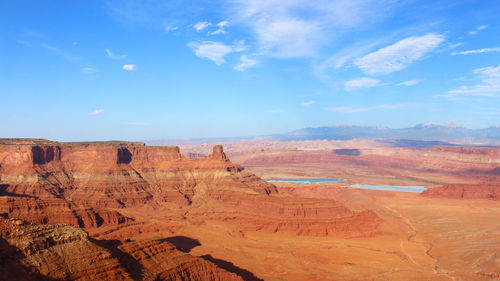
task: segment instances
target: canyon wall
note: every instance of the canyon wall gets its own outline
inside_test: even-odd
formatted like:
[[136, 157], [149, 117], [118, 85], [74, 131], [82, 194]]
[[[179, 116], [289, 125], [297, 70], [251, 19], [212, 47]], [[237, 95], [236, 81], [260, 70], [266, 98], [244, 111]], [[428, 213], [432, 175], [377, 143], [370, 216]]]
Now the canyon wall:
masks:
[[23, 219], [33, 223], [67, 223], [77, 227], [92, 228], [129, 223], [136, 219], [130, 210], [141, 208], [163, 209], [163, 213], [151, 214], [165, 217], [167, 213], [177, 217], [168, 219], [170, 224], [179, 227], [186, 223], [185, 219], [195, 223], [205, 223], [210, 220], [227, 222], [242, 230], [277, 232], [288, 232], [301, 235], [326, 236], [330, 235], [349, 236], [367, 236], [376, 234], [382, 220], [372, 211], [353, 211], [341, 204], [332, 200], [304, 199], [279, 196], [277, 188], [230, 161], [224, 152], [222, 146], [214, 146], [212, 153], [202, 158], [190, 159], [181, 154], [178, 147], [151, 147], [135, 143], [38, 143], [18, 145], [0, 145], [0, 213], [4, 213], [9, 217]]
[[178, 251], [172, 244], [160, 240], [123, 242], [117, 241], [96, 240], [88, 237], [87, 233], [81, 229], [66, 225], [32, 225], [21, 220], [0, 218], [0, 279], [5, 280], [158, 280], [239, 281], [244, 280], [235, 274], [225, 271], [207, 260]]

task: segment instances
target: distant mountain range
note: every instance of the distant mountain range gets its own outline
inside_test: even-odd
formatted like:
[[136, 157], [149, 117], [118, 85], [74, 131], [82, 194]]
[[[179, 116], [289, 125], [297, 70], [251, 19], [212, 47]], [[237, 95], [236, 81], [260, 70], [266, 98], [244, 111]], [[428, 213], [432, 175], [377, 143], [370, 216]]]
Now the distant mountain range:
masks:
[[492, 127], [481, 129], [470, 129], [454, 125], [420, 124], [413, 127], [396, 129], [384, 127], [366, 126], [329, 126], [314, 128], [305, 128], [293, 131], [288, 133], [270, 136], [271, 138], [284, 141], [299, 140], [314, 140], [318, 139], [337, 140], [362, 139], [382, 139], [405, 140], [444, 142], [473, 143], [492, 144], [500, 144], [500, 127]]
[[180, 144], [187, 145], [214, 144], [225, 144], [243, 141], [270, 141], [274, 140], [283, 141], [324, 140], [376, 139], [380, 141], [396, 147], [430, 147], [434, 145], [447, 145], [454, 143], [477, 145], [491, 145], [496, 146], [500, 145], [500, 127], [490, 127], [482, 129], [471, 129], [455, 125], [420, 124], [413, 127], [396, 129], [380, 126], [354, 126], [348, 125], [332, 126], [328, 126], [313, 128], [304, 128], [287, 133], [262, 136], [248, 137], [214, 138], [155, 140], [145, 141], [150, 145], [176, 145]]

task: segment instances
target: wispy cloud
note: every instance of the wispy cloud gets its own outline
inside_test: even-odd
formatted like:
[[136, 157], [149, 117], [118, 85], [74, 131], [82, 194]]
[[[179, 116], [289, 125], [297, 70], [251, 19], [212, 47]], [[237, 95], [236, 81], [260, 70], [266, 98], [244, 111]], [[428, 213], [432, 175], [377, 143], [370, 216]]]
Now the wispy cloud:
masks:
[[226, 34], [227, 34], [227, 30], [226, 32], [225, 27], [229, 25], [229, 22], [227, 21], [222, 21], [217, 24], [218, 28], [218, 29], [210, 33], [211, 35]]
[[221, 42], [207, 41], [201, 42], [192, 42], [187, 45], [192, 48], [197, 56], [211, 60], [217, 65], [221, 65], [225, 62], [225, 58], [228, 54], [236, 52], [241, 52], [247, 49], [243, 41], [236, 42], [232, 45], [227, 45]]
[[405, 69], [409, 65], [416, 61], [423, 59], [425, 55], [434, 50], [446, 39], [443, 35], [433, 33], [429, 33], [422, 36], [414, 36], [406, 38], [386, 47], [355, 60], [354, 64], [367, 74], [375, 75], [386, 74]]
[[422, 81], [418, 80], [407, 80], [409, 81], [405, 81], [398, 84], [398, 85], [407, 86], [412, 86], [416, 85]]
[[101, 114], [105, 112], [103, 109], [97, 109], [93, 111], [89, 114], [92, 115], [96, 115]]
[[267, 111], [270, 113], [282, 113], [285, 111], [282, 109], [272, 109]]
[[500, 52], [500, 47], [497, 47], [493, 48], [486, 48], [463, 51], [450, 53], [453, 55], [461, 55], [476, 54], [481, 53], [496, 52]]
[[363, 42], [342, 49], [331, 56], [323, 63], [315, 67], [314, 72], [318, 77], [323, 78], [329, 78], [325, 72], [330, 69], [338, 70], [345, 67], [349, 65], [352, 60], [366, 53], [371, 50], [376, 46], [380, 44], [378, 40], [370, 42]]
[[168, 25], [164, 27], [164, 31], [167, 33], [172, 32], [170, 31], [174, 31], [178, 29], [178, 28], [179, 27], [175, 26]]
[[477, 96], [492, 97], [496, 97], [500, 96], [500, 65], [495, 67], [491, 66], [487, 67], [474, 69], [473, 71], [477, 76], [481, 83], [473, 86], [461, 86], [460, 88], [448, 91], [448, 93], [442, 96], [450, 98], [455, 98], [459, 96]]
[[489, 26], [487, 25], [482, 25], [476, 28], [478, 29], [476, 30], [480, 31], [485, 29]]
[[487, 28], [489, 26], [487, 25], [482, 25], [480, 26], [479, 26], [475, 29], [477, 30], [474, 30], [467, 33], [470, 35], [476, 35], [478, 32], [483, 30]]
[[206, 21], [202, 22], [199, 22], [193, 25], [193, 27], [197, 32], [198, 30], [198, 32], [203, 30], [211, 25], [211, 23]]
[[390, 7], [395, 4], [391, 1], [349, 0], [329, 1], [331, 0], [302, 1], [292, 0], [288, 1], [272, 0], [258, 1], [234, 0], [233, 14], [236, 20], [250, 27], [258, 45], [260, 53], [267, 56], [282, 58], [294, 58], [309, 57], [317, 55], [322, 46], [339, 38], [342, 34], [367, 22], [385, 17], [390, 14]]
[[126, 64], [122, 66], [122, 68], [123, 70], [132, 71], [136, 70], [136, 65], [134, 64]]
[[235, 66], [235, 69], [239, 71], [245, 71], [245, 70], [258, 64], [259, 62], [260, 61], [250, 58], [248, 58], [247, 55], [242, 55], [240, 58], [240, 62], [239, 64]]
[[311, 107], [315, 102], [314, 100], [310, 100], [308, 101], [302, 102], [301, 105], [305, 107]]
[[375, 110], [390, 109], [394, 109], [403, 107], [406, 105], [400, 104], [387, 104], [383, 105], [380, 105], [368, 107], [364, 107], [352, 106], [341, 107], [325, 108], [326, 111], [329, 111], [343, 113], [353, 113], [370, 111]]
[[98, 71], [97, 69], [93, 67], [87, 66], [88, 67], [83, 67], [82, 70], [83, 73], [88, 74], [96, 73]]
[[75, 56], [70, 53], [66, 51], [48, 44], [44, 43], [42, 43], [41, 46], [46, 49], [52, 52], [53, 53], [58, 55], [69, 61], [77, 61], [82, 60], [77, 56]]
[[365, 88], [379, 86], [380, 84], [380, 80], [375, 79], [366, 77], [362, 77], [364, 78], [355, 79], [345, 82], [344, 89], [347, 91], [351, 91], [356, 90], [361, 88]]
[[105, 51], [108, 57], [108, 58], [112, 59], [117, 60], [125, 59], [127, 56], [126, 54], [118, 55], [113, 53], [110, 49], [106, 49]]

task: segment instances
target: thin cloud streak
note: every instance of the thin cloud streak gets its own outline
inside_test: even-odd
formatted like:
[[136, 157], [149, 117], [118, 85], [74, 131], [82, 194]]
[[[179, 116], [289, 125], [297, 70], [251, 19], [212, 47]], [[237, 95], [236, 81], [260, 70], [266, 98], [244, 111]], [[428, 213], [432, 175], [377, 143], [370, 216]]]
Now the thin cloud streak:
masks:
[[422, 59], [429, 53], [433, 51], [443, 43], [445, 39], [444, 35], [433, 33], [429, 33], [422, 36], [412, 36], [401, 40], [391, 45], [369, 54], [355, 60], [354, 64], [364, 72], [371, 75], [383, 75], [402, 70], [404, 69], [414, 62]]
[[136, 65], [132, 64], [126, 64], [122, 66], [122, 68], [123, 70], [132, 71], [136, 70]]
[[409, 81], [405, 81], [398, 84], [398, 85], [407, 86], [412, 86], [416, 85], [422, 81], [418, 80], [407, 80]]
[[89, 114], [92, 115], [96, 115], [101, 114], [105, 112], [105, 110], [101, 109], [97, 109], [93, 111]]
[[352, 91], [357, 90], [361, 88], [367, 88], [379, 86], [381, 85], [380, 82], [382, 81], [375, 79], [366, 77], [362, 77], [364, 78], [355, 79], [347, 81], [344, 86], [344, 90], [347, 91]]
[[304, 107], [311, 107], [315, 102], [314, 100], [310, 100], [308, 101], [303, 102], [300, 104]]
[[109, 58], [115, 60], [119, 60], [124, 59], [128, 56], [126, 54], [118, 55], [113, 53], [110, 49], [107, 49], [105, 50], [108, 57]]
[[496, 97], [500, 96], [500, 65], [495, 67], [491, 66], [482, 68], [478, 68], [473, 71], [477, 76], [478, 79], [481, 80], [481, 84], [479, 84], [472, 86], [462, 86], [457, 89], [451, 90], [442, 96], [452, 99], [456, 98], [460, 96], [475, 96], [492, 97]]
[[403, 107], [407, 105], [399, 104], [390, 105], [392, 104], [386, 104], [384, 105], [380, 105], [368, 107], [364, 107], [352, 106], [341, 107], [325, 108], [326, 111], [329, 111], [343, 113], [354, 113], [370, 111], [376, 110], [391, 109], [395, 109]]
[[476, 54], [481, 53], [496, 52], [500, 52], [500, 47], [497, 47], [493, 48], [486, 48], [470, 50], [457, 52], [453, 52], [452, 55], [461, 55]]

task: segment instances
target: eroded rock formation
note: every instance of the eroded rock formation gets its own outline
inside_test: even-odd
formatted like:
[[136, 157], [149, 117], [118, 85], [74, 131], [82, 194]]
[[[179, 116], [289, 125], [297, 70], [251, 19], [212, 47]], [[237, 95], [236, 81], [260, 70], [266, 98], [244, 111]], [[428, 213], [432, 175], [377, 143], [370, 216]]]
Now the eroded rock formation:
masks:
[[182, 226], [187, 218], [190, 223], [204, 223], [208, 220], [214, 220], [228, 222], [243, 230], [278, 232], [288, 232], [301, 235], [326, 236], [330, 235], [349, 236], [365, 236], [375, 234], [382, 220], [372, 211], [353, 211], [341, 204], [332, 200], [293, 198], [278, 195], [278, 188], [230, 161], [224, 152], [222, 146], [215, 146], [212, 153], [200, 159], [190, 159], [181, 154], [178, 147], [150, 147], [139, 144], [115, 143], [38, 143], [34, 145], [0, 145], [0, 213], [6, 213], [8, 217], [24, 219], [33, 223], [67, 223], [77, 227], [92, 228], [126, 223], [135, 219], [129, 210], [140, 208], [162, 209], [164, 213], [175, 214], [178, 218], [168, 218], [172, 225]]
[[21, 220], [0, 218], [0, 279], [5, 280], [151, 280], [216, 280], [224, 281], [243, 280], [235, 274], [228, 272], [205, 260], [179, 251], [170, 243], [160, 240], [122, 242], [118, 241], [102, 241], [89, 238], [86, 232], [81, 229], [66, 225], [32, 225]]

